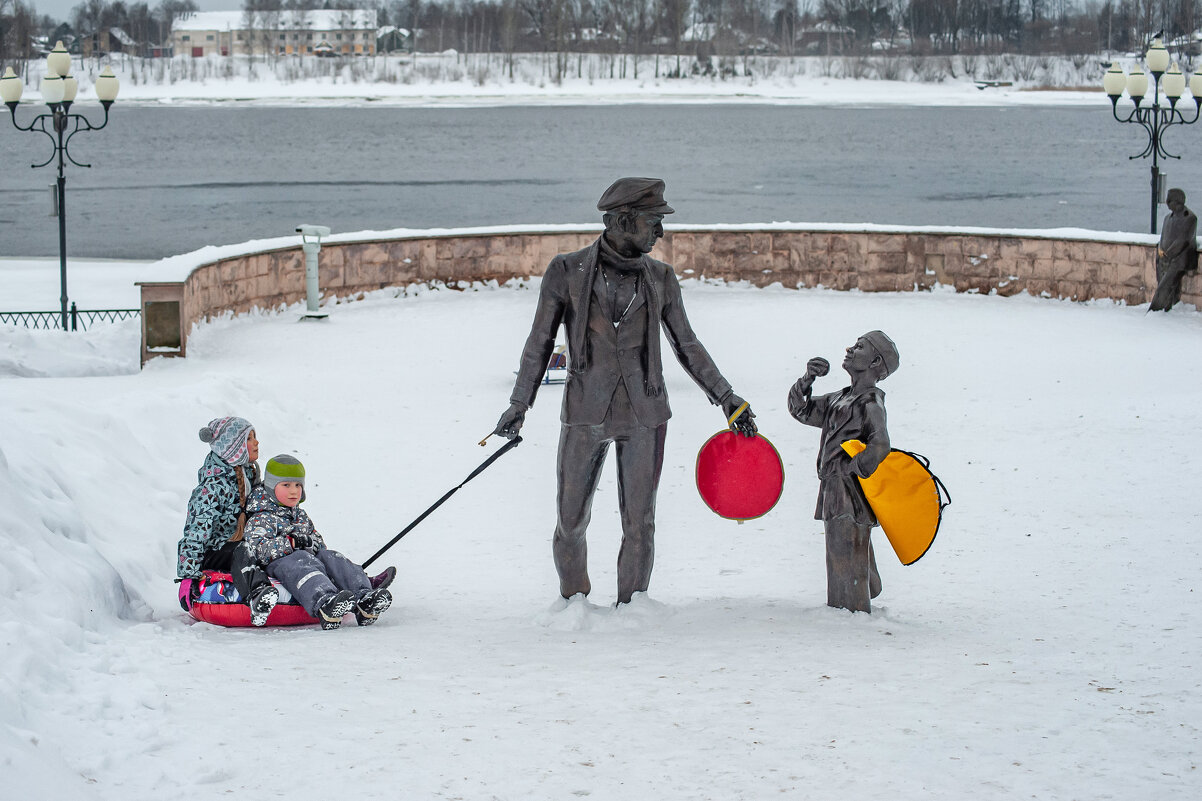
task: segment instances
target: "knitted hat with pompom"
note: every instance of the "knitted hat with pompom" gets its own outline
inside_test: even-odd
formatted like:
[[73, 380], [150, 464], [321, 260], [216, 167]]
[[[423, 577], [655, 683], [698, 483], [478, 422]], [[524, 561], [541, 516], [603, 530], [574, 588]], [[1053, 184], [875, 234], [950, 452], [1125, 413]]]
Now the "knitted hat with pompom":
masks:
[[217, 456], [232, 466], [245, 465], [250, 461], [246, 442], [253, 429], [252, 424], [243, 418], [230, 416], [215, 419], [199, 430], [200, 441], [207, 443]]

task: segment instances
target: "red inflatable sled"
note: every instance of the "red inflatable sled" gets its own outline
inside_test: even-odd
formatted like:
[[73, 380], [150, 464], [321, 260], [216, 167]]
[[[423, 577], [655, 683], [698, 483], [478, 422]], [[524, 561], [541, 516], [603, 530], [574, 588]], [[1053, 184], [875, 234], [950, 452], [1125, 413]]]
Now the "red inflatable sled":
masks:
[[696, 466], [697, 489], [706, 505], [719, 516], [741, 522], [763, 516], [773, 508], [781, 496], [783, 488], [783, 463], [775, 447], [762, 435], [747, 437], [725, 429], [711, 437], [699, 450]]
[[[230, 574], [205, 570], [197, 597], [188, 610], [192, 617], [199, 621], [226, 627], [252, 627], [249, 605], [239, 599]], [[319, 622], [294, 602], [280, 600], [268, 617], [265, 626], [285, 626], [313, 624]], [[281, 598], [287, 597], [287, 593], [282, 586], [273, 581], [277, 589], [281, 591]]]

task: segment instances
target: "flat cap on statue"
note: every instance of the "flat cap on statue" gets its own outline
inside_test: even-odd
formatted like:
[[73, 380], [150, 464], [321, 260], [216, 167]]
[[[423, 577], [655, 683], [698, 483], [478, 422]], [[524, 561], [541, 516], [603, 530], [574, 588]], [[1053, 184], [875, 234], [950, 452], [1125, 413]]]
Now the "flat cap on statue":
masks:
[[886, 377], [895, 372], [899, 366], [899, 354], [894, 341], [879, 329], [866, 333], [864, 337], [880, 357], [887, 371]]
[[643, 211], [664, 214], [674, 213], [674, 209], [664, 201], [665, 182], [661, 179], [634, 177], [625, 177], [617, 180], [605, 191], [598, 202], [597, 207], [601, 212], [626, 211]]

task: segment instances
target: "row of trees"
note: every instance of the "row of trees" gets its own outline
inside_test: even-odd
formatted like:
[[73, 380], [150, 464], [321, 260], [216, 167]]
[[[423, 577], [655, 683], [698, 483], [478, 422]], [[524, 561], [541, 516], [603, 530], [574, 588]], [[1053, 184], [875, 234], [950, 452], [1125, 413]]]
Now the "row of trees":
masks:
[[53, 45], [54, 40], [91, 35], [103, 30], [120, 28], [140, 43], [164, 43], [170, 32], [172, 23], [178, 15], [198, 10], [193, 0], [162, 0], [153, 8], [146, 2], [125, 3], [120, 0], [86, 0], [75, 7], [66, 21], [38, 14], [32, 0], [0, 0], [0, 66], [6, 61], [34, 58], [42, 54], [47, 44]]
[[[1191, 35], [1202, 23], [1202, 0], [444, 0], [380, 0], [374, 4], [381, 22], [420, 31], [430, 49], [454, 48], [465, 51], [504, 51], [515, 45], [521, 50], [558, 51], [615, 48], [624, 52], [678, 52], [691, 50], [699, 39], [711, 42], [718, 52], [773, 52], [785, 55], [812, 53], [860, 53], [890, 48], [919, 53], [987, 53], [991, 52], [1082, 53], [1143, 48], [1153, 33], [1162, 31], [1168, 41]], [[249, 3], [279, 4], [281, 0], [245, 0]]]
[[[414, 30], [418, 49], [508, 53], [527, 51], [558, 53], [589, 51], [637, 54], [670, 52], [807, 54], [862, 53], [886, 48], [921, 53], [1042, 52], [1079, 53], [1143, 48], [1152, 32], [1162, 31], [1169, 40], [1191, 34], [1202, 21], [1200, 0], [860, 0], [243, 0], [242, 9], [248, 13], [325, 8], [375, 8], [380, 23]], [[65, 21], [36, 14], [32, 0], [0, 0], [0, 62], [37, 56], [38, 38], [51, 42], [65, 31], [85, 36], [116, 27], [140, 43], [166, 43], [174, 18], [197, 8], [192, 0], [161, 0], [154, 8], [144, 2], [84, 0]]]

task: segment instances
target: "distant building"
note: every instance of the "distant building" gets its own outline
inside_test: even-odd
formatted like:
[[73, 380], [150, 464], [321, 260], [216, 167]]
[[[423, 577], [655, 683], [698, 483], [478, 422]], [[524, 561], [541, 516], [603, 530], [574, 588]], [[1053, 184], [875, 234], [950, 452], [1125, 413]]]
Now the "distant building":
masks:
[[846, 45], [855, 40], [855, 29], [851, 27], [823, 21], [809, 27], [800, 28], [796, 32], [795, 43], [803, 53], [821, 54], [841, 53]]
[[101, 30], [79, 38], [80, 53], [85, 57], [91, 57], [103, 54], [123, 52], [136, 55], [138, 51], [138, 43], [120, 28], [115, 27], [105, 30]]
[[251, 54], [372, 55], [376, 53], [377, 16], [375, 10], [311, 10], [307, 11], [246, 12], [238, 11], [198, 12], [177, 17], [172, 24], [171, 41], [175, 54], [202, 57], [212, 55]]
[[411, 49], [412, 38], [408, 29], [391, 26], [385, 26], [378, 29], [376, 36], [376, 42], [377, 52], [384, 53], [403, 51]]

